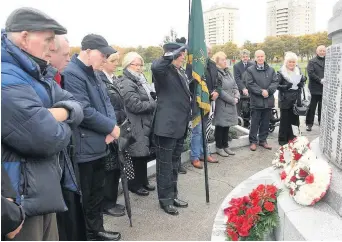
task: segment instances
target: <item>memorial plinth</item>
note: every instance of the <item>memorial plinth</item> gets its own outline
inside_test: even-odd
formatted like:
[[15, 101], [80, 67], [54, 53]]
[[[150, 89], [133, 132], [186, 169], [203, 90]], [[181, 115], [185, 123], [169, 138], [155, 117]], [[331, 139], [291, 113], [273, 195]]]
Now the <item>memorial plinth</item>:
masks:
[[342, 2], [341, 0], [336, 3], [334, 8], [333, 15], [329, 22], [329, 37], [333, 40], [333, 44], [327, 48], [326, 61], [325, 60], [324, 84], [322, 102], [322, 112], [320, 134], [320, 151], [326, 156], [330, 162], [334, 163], [338, 168], [342, 169]]

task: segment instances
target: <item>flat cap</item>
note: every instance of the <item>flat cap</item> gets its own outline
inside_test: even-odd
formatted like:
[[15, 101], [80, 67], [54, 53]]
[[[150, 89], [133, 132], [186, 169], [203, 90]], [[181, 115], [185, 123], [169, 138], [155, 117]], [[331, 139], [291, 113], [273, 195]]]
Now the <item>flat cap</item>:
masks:
[[165, 52], [171, 52], [180, 48], [184, 46], [185, 46], [185, 49], [188, 49], [188, 46], [186, 44], [174, 42], [172, 42], [164, 44], [163, 48]]
[[67, 34], [67, 30], [55, 20], [46, 14], [36, 9], [27, 7], [23, 7], [15, 10], [11, 13], [7, 19], [5, 26], [6, 32], [10, 32], [33, 31], [53, 31], [57, 35]]

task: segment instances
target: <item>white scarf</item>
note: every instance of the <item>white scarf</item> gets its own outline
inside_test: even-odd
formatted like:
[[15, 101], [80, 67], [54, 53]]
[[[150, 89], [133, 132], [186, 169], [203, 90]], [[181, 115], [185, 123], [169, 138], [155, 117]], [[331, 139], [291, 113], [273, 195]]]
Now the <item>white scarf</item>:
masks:
[[[280, 70], [283, 76], [288, 82], [293, 83], [292, 77], [294, 76], [292, 75], [301, 75], [300, 69], [296, 66], [293, 71], [288, 70], [285, 64], [281, 67], [281, 69]], [[294, 90], [296, 90], [299, 88], [297, 87], [293, 87]]]

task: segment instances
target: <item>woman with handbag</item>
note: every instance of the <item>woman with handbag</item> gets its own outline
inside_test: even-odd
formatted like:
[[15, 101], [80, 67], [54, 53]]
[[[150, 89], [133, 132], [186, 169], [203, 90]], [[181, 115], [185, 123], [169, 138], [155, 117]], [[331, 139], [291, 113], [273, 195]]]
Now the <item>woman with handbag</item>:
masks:
[[145, 196], [149, 195], [149, 191], [155, 190], [155, 187], [149, 184], [147, 176], [147, 162], [151, 160], [151, 138], [153, 114], [156, 108], [155, 93], [153, 86], [147, 82], [145, 77], [142, 73], [144, 62], [141, 56], [135, 52], [130, 52], [125, 55], [122, 63], [123, 71], [123, 77], [119, 79], [128, 118], [132, 124], [132, 131], [135, 136], [136, 142], [130, 145], [127, 150], [132, 158], [135, 175], [135, 178], [129, 181], [129, 190], [134, 193], [141, 196]]
[[284, 60], [284, 64], [281, 68], [277, 73], [279, 82], [278, 91], [279, 89], [278, 100], [278, 106], [280, 109], [280, 125], [279, 130], [278, 141], [280, 145], [284, 145], [296, 137], [293, 132], [292, 125], [299, 126], [299, 116], [295, 114], [293, 110], [299, 97], [300, 100], [301, 92], [302, 88], [304, 88], [304, 85], [307, 78], [301, 74], [300, 70], [297, 66], [298, 57], [295, 53], [291, 52], [287, 52]]
[[[125, 208], [122, 204], [117, 204], [118, 188], [120, 176], [120, 165], [118, 159], [118, 152], [116, 148], [116, 144], [112, 144], [108, 145], [110, 152], [106, 159], [105, 165], [106, 175], [105, 191], [103, 208], [103, 212], [108, 215], [111, 215], [117, 217], [125, 215]], [[114, 53], [107, 58], [107, 62], [103, 66], [103, 70], [97, 73], [101, 79], [106, 85], [109, 98], [114, 109], [118, 125], [122, 124], [126, 118], [123, 101], [120, 92], [120, 88], [118, 84], [118, 80], [114, 74], [115, 71], [118, 65], [119, 57], [119, 53]]]

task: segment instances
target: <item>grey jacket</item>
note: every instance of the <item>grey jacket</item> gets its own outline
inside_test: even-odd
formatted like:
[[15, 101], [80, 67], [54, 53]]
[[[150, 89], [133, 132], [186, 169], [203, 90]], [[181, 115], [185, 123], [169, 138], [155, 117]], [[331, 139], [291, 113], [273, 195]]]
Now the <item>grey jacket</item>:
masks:
[[153, 114], [156, 107], [156, 102], [150, 100], [148, 95], [137, 77], [136, 77], [126, 70], [124, 70], [123, 76], [119, 80], [121, 85], [123, 98], [126, 108], [128, 118], [132, 124], [132, 131], [136, 139], [136, 142], [129, 146], [128, 150], [129, 154], [133, 157], [144, 157], [150, 155], [150, 142], [152, 127]]
[[[274, 94], [277, 89], [278, 85], [278, 79], [275, 70], [271, 67], [265, 62], [263, 69], [259, 68], [257, 64], [250, 66], [247, 70], [247, 86], [249, 90], [250, 96], [250, 108], [255, 109], [259, 109], [274, 108], [275, 104]], [[268, 91], [269, 95], [266, 99], [262, 95], [262, 88]]]
[[240, 97], [238, 87], [232, 75], [227, 69], [225, 70], [218, 69], [218, 82], [222, 83], [222, 90], [220, 90], [218, 99], [215, 102], [215, 110], [213, 122], [213, 125], [225, 127], [237, 125], [238, 123], [238, 118], [236, 105], [235, 98], [239, 99]]

